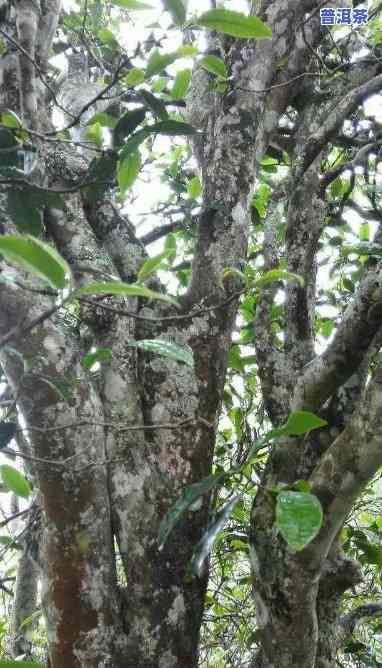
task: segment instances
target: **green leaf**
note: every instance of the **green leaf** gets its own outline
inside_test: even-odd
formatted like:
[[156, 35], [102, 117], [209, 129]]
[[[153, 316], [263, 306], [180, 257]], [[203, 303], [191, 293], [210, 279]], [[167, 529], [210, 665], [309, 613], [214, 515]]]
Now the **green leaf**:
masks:
[[118, 163], [117, 174], [117, 179], [122, 195], [124, 195], [128, 189], [132, 187], [137, 178], [141, 168], [141, 157], [139, 151], [135, 151]]
[[97, 348], [96, 350], [87, 354], [83, 357], [81, 361], [81, 365], [84, 369], [89, 370], [97, 363], [108, 361], [112, 360], [112, 350], [109, 348]]
[[224, 61], [220, 58], [213, 55], [208, 55], [201, 59], [199, 63], [204, 69], [213, 74], [220, 77], [225, 79], [228, 77], [228, 73], [226, 65]]
[[175, 100], [179, 100], [183, 99], [186, 95], [188, 91], [191, 82], [191, 78], [192, 74], [190, 69], [185, 69], [177, 72], [173, 87], [170, 93], [171, 97]]
[[144, 340], [128, 342], [130, 343], [128, 345], [169, 358], [176, 361], [181, 362], [193, 369], [194, 363], [192, 349], [187, 347], [182, 347], [167, 341], [158, 339], [146, 339]]
[[153, 9], [153, 7], [152, 6], [140, 1], [141, 0], [112, 0], [112, 4], [122, 7], [125, 9], [133, 11], [136, 10], [144, 10]]
[[227, 473], [223, 473], [211, 475], [201, 481], [186, 487], [183, 493], [176, 503], [165, 516], [162, 521], [160, 526], [158, 539], [159, 541], [159, 548], [162, 549], [172, 531], [186, 511], [190, 509], [203, 495], [208, 493], [219, 484], [227, 477]]
[[125, 137], [132, 134], [140, 124], [144, 121], [146, 114], [146, 110], [143, 108], [139, 108], [132, 111], [126, 112], [118, 121], [114, 129], [113, 136], [114, 144], [117, 148], [121, 144]]
[[22, 123], [20, 119], [13, 111], [9, 110], [8, 111], [2, 114], [0, 123], [6, 127], [13, 129], [18, 129], [22, 128]]
[[190, 573], [200, 578], [203, 574], [203, 566], [205, 561], [212, 549], [214, 542], [228, 520], [241, 497], [235, 496], [223, 506], [223, 508], [218, 512], [214, 521], [209, 526], [201, 539], [197, 545], [190, 563]]
[[143, 282], [156, 271], [158, 270], [163, 262], [168, 257], [168, 253], [169, 252], [165, 251], [155, 256], [150, 258], [149, 258], [144, 262], [139, 271], [137, 277], [138, 282]]
[[128, 86], [133, 87], [134, 87], [141, 84], [145, 79], [145, 71], [139, 68], [132, 68], [126, 76], [124, 80], [127, 84]]
[[303, 278], [291, 272], [285, 270], [279, 269], [275, 269], [267, 272], [259, 279], [255, 282], [254, 287], [261, 288], [274, 282], [282, 280], [291, 281], [298, 281], [301, 286], [303, 286], [304, 282]]
[[86, 140], [90, 141], [96, 145], [97, 147], [101, 148], [103, 144], [103, 137], [102, 126], [99, 122], [95, 122], [88, 126], [85, 137], [86, 137]]
[[45, 667], [41, 664], [37, 663], [28, 661], [0, 661], [0, 668], [43, 668]]
[[188, 184], [187, 189], [188, 194], [191, 198], [196, 199], [201, 195], [202, 191], [202, 185], [198, 176], [195, 176], [190, 180]]
[[111, 294], [121, 296], [141, 297], [156, 300], [161, 300], [171, 304], [179, 308], [178, 302], [170, 296], [153, 291], [146, 287], [138, 284], [128, 284], [120, 282], [95, 282], [78, 289], [73, 295], [75, 297], [80, 297], [84, 295], [107, 294]]
[[18, 496], [28, 498], [31, 492], [29, 484], [25, 477], [15, 468], [11, 466], [7, 465], [1, 465], [0, 470], [3, 482], [6, 487], [12, 492]]
[[292, 436], [301, 435], [316, 429], [326, 426], [328, 423], [324, 420], [310, 412], [306, 411], [297, 411], [290, 414], [286, 424], [279, 429], [283, 434]]
[[70, 268], [62, 257], [52, 248], [47, 244], [31, 236], [4, 235], [0, 237], [0, 252], [10, 263], [18, 266], [25, 270], [34, 274], [47, 281], [52, 288], [62, 289], [67, 285], [70, 274]]
[[276, 514], [276, 525], [284, 539], [293, 550], [299, 551], [305, 548], [315, 537], [318, 533], [322, 525], [323, 515], [322, 507], [318, 498], [311, 494], [293, 491], [282, 491], [277, 495]]
[[121, 151], [120, 156], [121, 161], [125, 159], [129, 155], [135, 152], [145, 139], [149, 136], [150, 132], [146, 129], [142, 129], [132, 135], [124, 145]]
[[102, 127], [106, 127], [111, 129], [115, 128], [117, 123], [117, 119], [105, 112], [98, 112], [92, 116], [86, 124], [87, 126], [91, 126], [95, 123], [99, 123]]
[[146, 78], [149, 78], [157, 74], [159, 74], [167, 67], [176, 61], [180, 57], [179, 53], [175, 52], [171, 52], [166, 54], [161, 54], [157, 48], [151, 53], [146, 69]]
[[149, 126], [148, 129], [150, 132], [163, 134], [168, 136], [189, 135], [193, 135], [198, 132], [196, 129], [187, 123], [171, 120], [166, 120]]
[[17, 427], [17, 424], [13, 422], [1, 421], [0, 424], [0, 450], [8, 445], [15, 435]]
[[177, 251], [177, 247], [176, 238], [175, 234], [171, 233], [169, 233], [166, 238], [165, 245], [165, 249], [167, 257], [168, 262], [171, 263], [175, 260]]
[[164, 7], [170, 14], [173, 20], [176, 25], [181, 26], [185, 23], [186, 17], [186, 6], [182, 0], [162, 0]]
[[370, 238], [370, 225], [366, 222], [364, 222], [360, 224], [359, 229], [359, 233], [358, 235], [361, 242], [369, 242]]
[[219, 33], [227, 34], [239, 38], [249, 38], [258, 39], [269, 38], [273, 35], [271, 29], [257, 17], [253, 16], [247, 16], [241, 13], [234, 11], [222, 9], [214, 9], [204, 13], [195, 20], [195, 24], [208, 29], [217, 31]]

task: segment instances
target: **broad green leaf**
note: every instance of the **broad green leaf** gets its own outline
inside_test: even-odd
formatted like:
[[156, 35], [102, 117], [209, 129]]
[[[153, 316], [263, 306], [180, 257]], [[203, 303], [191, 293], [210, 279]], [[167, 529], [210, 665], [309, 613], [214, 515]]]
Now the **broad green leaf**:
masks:
[[159, 293], [151, 290], [150, 289], [138, 284], [128, 284], [112, 281], [114, 282], [95, 282], [78, 289], [73, 295], [75, 297], [80, 297], [84, 295], [88, 295], [111, 294], [121, 296], [141, 297], [156, 300], [162, 300], [175, 306], [179, 307], [178, 301], [168, 295]]
[[73, 398], [73, 383], [71, 383], [65, 379], [59, 379], [61, 380], [47, 378], [46, 376], [40, 376], [40, 381], [46, 384], [50, 388], [51, 388], [61, 401], [68, 402]]
[[276, 514], [276, 525], [284, 539], [293, 550], [299, 551], [305, 548], [315, 537], [318, 533], [322, 525], [323, 515], [322, 507], [318, 498], [311, 494], [293, 491], [282, 491], [277, 495]]
[[34, 274], [47, 281], [53, 288], [62, 289], [66, 286], [70, 275], [70, 271], [69, 267], [63, 258], [52, 248], [47, 244], [31, 236], [4, 235], [0, 237], [0, 252], [10, 263], [18, 266], [25, 270]]
[[228, 77], [228, 73], [226, 65], [224, 61], [220, 58], [216, 56], [212, 55], [208, 55], [201, 59], [199, 62], [200, 65], [209, 72], [215, 75], [225, 79]]
[[179, 57], [192, 57], [196, 56], [199, 52], [198, 48], [192, 44], [187, 44], [180, 46], [177, 51], [179, 55]]
[[223, 9], [213, 9], [203, 14], [195, 20], [195, 24], [208, 29], [217, 31], [219, 33], [227, 34], [239, 38], [245, 38], [258, 39], [269, 38], [273, 35], [271, 30], [260, 18], [253, 16], [247, 16], [239, 12]]
[[0, 661], [0, 668], [44, 668], [43, 664], [27, 661]]
[[193, 504], [201, 497], [209, 492], [218, 485], [223, 482], [227, 476], [226, 472], [209, 476], [201, 481], [188, 486], [175, 504], [168, 512], [163, 519], [160, 525], [158, 540], [159, 540], [159, 548], [162, 549], [172, 531], [186, 511], [190, 509]]
[[168, 257], [168, 253], [169, 252], [165, 251], [155, 256], [150, 258], [149, 258], [144, 262], [139, 271], [137, 277], [137, 282], [143, 282], [150, 276], [158, 270], [163, 262]]
[[370, 238], [370, 225], [366, 222], [364, 222], [360, 224], [359, 229], [359, 233], [358, 235], [361, 242], [369, 242]]
[[170, 14], [173, 20], [176, 25], [181, 26], [185, 23], [186, 17], [186, 9], [185, 0], [162, 0], [164, 7]]
[[163, 101], [159, 98], [154, 95], [150, 92], [146, 90], [140, 90], [139, 94], [147, 106], [154, 114], [154, 115], [158, 117], [162, 120], [166, 120], [168, 117], [168, 113], [165, 105]]
[[102, 125], [97, 121], [88, 126], [85, 137], [86, 137], [86, 140], [90, 141], [96, 145], [97, 147], [101, 148], [103, 144], [103, 138]]
[[165, 243], [165, 250], [167, 255], [167, 259], [169, 263], [171, 263], [175, 260], [177, 251], [177, 247], [176, 238], [175, 234], [171, 233], [167, 235]]
[[6, 487], [12, 492], [18, 496], [28, 498], [31, 492], [29, 484], [25, 477], [15, 468], [11, 466], [7, 465], [1, 465], [0, 470], [3, 482]]
[[9, 110], [8, 111], [2, 114], [0, 123], [6, 127], [13, 129], [18, 129], [22, 128], [22, 123], [20, 119], [13, 111]]
[[101, 362], [110, 361], [112, 357], [112, 350], [109, 348], [97, 348], [96, 350], [87, 354], [83, 357], [81, 361], [81, 365], [84, 369], [89, 370], [97, 363]]
[[124, 145], [121, 151], [120, 156], [120, 161], [125, 160], [130, 154], [134, 153], [143, 142], [149, 136], [150, 132], [146, 129], [142, 129], [137, 132], [130, 137]]
[[201, 195], [202, 191], [202, 185], [198, 176], [195, 176], [190, 180], [188, 184], [187, 189], [188, 194], [191, 198], [196, 199]]
[[173, 87], [170, 92], [171, 96], [174, 100], [179, 100], [183, 99], [186, 95], [188, 91], [191, 81], [191, 69], [185, 69], [177, 72]]
[[301, 435], [316, 429], [327, 426], [327, 422], [319, 417], [308, 411], [296, 411], [289, 416], [286, 424], [279, 429], [283, 434], [292, 436], [297, 435]]
[[105, 112], [98, 112], [92, 116], [86, 124], [87, 126], [91, 126], [95, 123], [99, 123], [102, 127], [106, 127], [111, 129], [115, 128], [117, 123], [117, 119]]
[[171, 52], [166, 54], [162, 54], [156, 49], [151, 53], [146, 69], [146, 78], [159, 74], [167, 67], [176, 61], [180, 57], [178, 52]]
[[126, 112], [118, 121], [114, 129], [113, 136], [114, 146], [119, 147], [122, 142], [125, 138], [133, 133], [140, 124], [144, 121], [146, 114], [146, 110], [143, 108], [139, 108], [132, 111]]
[[128, 189], [132, 187], [137, 178], [141, 168], [141, 157], [139, 151], [134, 151], [123, 160], [118, 163], [117, 174], [118, 183], [121, 191], [121, 194], [124, 195]]
[[124, 80], [127, 84], [128, 86], [133, 87], [139, 85], [143, 82], [145, 78], [145, 71], [139, 68], [133, 68], [133, 69], [129, 71]]
[[267, 272], [259, 279], [255, 282], [254, 287], [261, 288], [274, 282], [282, 280], [291, 281], [298, 281], [301, 286], [305, 285], [302, 277], [298, 276], [298, 275], [288, 271], [280, 269], [275, 269]]
[[197, 545], [190, 563], [189, 569], [191, 574], [200, 577], [203, 575], [203, 566], [212, 549], [214, 543], [218, 535], [221, 531], [232, 513], [240, 498], [241, 497], [235, 496], [223, 506], [223, 508], [217, 513], [216, 517], [206, 530], [203, 536]]
[[147, 339], [143, 340], [130, 342], [128, 345], [150, 352], [155, 353], [160, 355], [185, 364], [191, 368], [193, 368], [194, 363], [193, 354], [191, 348], [180, 346], [164, 340], [156, 339]]
[[0, 450], [8, 445], [15, 435], [17, 427], [16, 423], [12, 422], [4, 421], [0, 421]]
[[112, 3], [119, 6], [124, 8], [125, 9], [133, 11], [136, 10], [142, 10], [153, 9], [152, 5], [142, 2], [139, 0], [112, 0]]
[[163, 134], [169, 136], [194, 135], [197, 131], [196, 129], [187, 123], [182, 122], [173, 120], [166, 120], [149, 126], [148, 128], [150, 132]]

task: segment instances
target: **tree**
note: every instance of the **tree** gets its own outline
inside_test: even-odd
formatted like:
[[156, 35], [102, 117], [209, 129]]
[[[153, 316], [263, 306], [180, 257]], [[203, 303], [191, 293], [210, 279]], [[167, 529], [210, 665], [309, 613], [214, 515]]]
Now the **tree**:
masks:
[[[30, 560], [38, 564], [51, 668], [124, 666], [191, 668], [198, 664], [198, 646], [208, 577], [205, 565], [213, 540], [241, 499], [231, 493], [248, 491], [253, 503], [249, 541], [257, 631], [251, 647], [255, 667], [330, 668], [362, 616], [378, 616], [381, 606], [342, 611], [344, 593], [361, 582], [359, 563], [344, 554], [342, 530], [351, 511], [382, 463], [380, 340], [381, 310], [380, 175], [381, 133], [377, 117], [366, 115], [364, 103], [381, 89], [379, 3], [367, 10], [313, 0], [263, 0], [245, 14], [224, 7], [188, 14], [183, 0], [163, 0], [170, 35], [184, 43], [165, 49], [165, 34], [157, 23], [132, 50], [123, 45], [134, 37], [133, 12], [147, 8], [138, 0], [86, 1], [70, 12], [56, 0], [46, 3], [23, 0], [2, 8], [0, 251], [3, 256], [0, 290], [0, 346], [5, 387], [1, 445], [11, 455], [13, 437], [26, 463], [28, 481], [14, 468], [2, 465], [3, 486], [27, 498], [33, 485], [33, 521], [26, 524], [14, 606], [15, 626], [36, 607], [36, 585], [25, 598], [25, 576]], [[135, 225], [134, 182], [160, 168], [170, 193], [156, 213], [165, 220], [141, 236]], [[221, 406], [237, 430], [220, 434], [213, 462]], [[358, 242], [347, 216], [353, 209], [362, 220]], [[68, 65], [67, 78], [61, 76], [52, 57], [63, 53]], [[351, 20], [353, 27], [334, 34], [326, 23]], [[207, 38], [206, 50], [189, 43], [201, 29]], [[161, 137], [172, 137], [169, 157], [157, 147]], [[161, 254], [149, 253], [151, 243], [166, 239]], [[193, 74], [182, 66], [182, 58], [196, 58]], [[223, 456], [229, 444], [236, 456], [230, 468]], [[254, 346], [246, 360], [239, 345]], [[14, 657], [26, 647], [15, 642]], [[238, 389], [237, 372], [242, 375], [243, 393]]]

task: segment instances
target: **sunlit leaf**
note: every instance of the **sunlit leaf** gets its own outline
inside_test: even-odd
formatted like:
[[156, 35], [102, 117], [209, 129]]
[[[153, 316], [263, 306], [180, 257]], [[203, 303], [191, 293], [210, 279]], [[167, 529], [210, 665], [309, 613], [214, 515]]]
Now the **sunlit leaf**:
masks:
[[290, 414], [286, 424], [280, 428], [283, 434], [288, 435], [301, 435], [316, 429], [327, 426], [327, 422], [319, 417], [308, 411], [297, 411]]
[[135, 284], [128, 284], [114, 281], [112, 282], [95, 282], [79, 288], [73, 295], [75, 297], [80, 297], [84, 295], [92, 295], [109, 294], [122, 296], [141, 297], [156, 300], [161, 300], [169, 303], [175, 306], [179, 307], [178, 301], [168, 295], [153, 291], [143, 285]]
[[199, 61], [200, 65], [209, 72], [217, 76], [224, 78], [228, 78], [228, 73], [226, 65], [224, 61], [220, 58], [216, 56], [212, 55], [207, 55]]
[[139, 151], [134, 151], [123, 160], [118, 163], [117, 174], [118, 183], [121, 191], [121, 194], [124, 195], [128, 189], [132, 187], [137, 178], [141, 168], [141, 157]]
[[0, 668], [44, 668], [43, 664], [27, 661], [1, 661], [0, 659]]
[[95, 122], [88, 126], [85, 136], [86, 140], [87, 140], [93, 143], [98, 147], [102, 147], [103, 143], [103, 137], [102, 126], [99, 122]]
[[112, 3], [119, 6], [124, 8], [125, 9], [133, 11], [136, 10], [142, 10], [153, 9], [152, 5], [150, 5], [146, 3], [139, 0], [112, 0]]
[[301, 550], [314, 539], [321, 527], [323, 518], [323, 511], [319, 500], [314, 495], [306, 493], [294, 491], [282, 491], [277, 495], [276, 514], [276, 524], [281, 534], [291, 548], [296, 551]]
[[241, 13], [235, 11], [223, 9], [212, 9], [203, 14], [195, 20], [195, 24], [210, 30], [214, 30], [220, 33], [227, 34], [239, 38], [249, 38], [256, 39], [269, 38], [273, 35], [271, 29], [256, 16], [247, 16]]
[[185, 69], [177, 72], [173, 87], [170, 92], [171, 96], [174, 100], [179, 100], [183, 99], [186, 95], [190, 85], [191, 81], [191, 69]]
[[202, 496], [208, 493], [218, 485], [223, 482], [227, 475], [225, 472], [219, 474], [211, 475], [201, 481], [186, 487], [182, 495], [175, 504], [165, 516], [161, 522], [158, 539], [160, 548], [163, 548], [170, 534], [186, 511]]
[[288, 271], [280, 269], [275, 269], [267, 272], [259, 279], [255, 282], [254, 287], [261, 288], [274, 282], [282, 280], [290, 281], [297, 281], [301, 286], [305, 285], [303, 279], [298, 275]]
[[168, 257], [168, 253], [165, 249], [165, 251], [153, 257], [149, 258], [144, 262], [139, 271], [137, 277], [138, 282], [142, 282], [144, 281], [159, 269], [163, 262]]
[[201, 196], [202, 190], [202, 185], [198, 176], [195, 176], [190, 180], [188, 184], [187, 189], [188, 194], [191, 198], [196, 199]]
[[11, 466], [5, 464], [0, 466], [0, 471], [3, 482], [7, 489], [17, 495], [26, 498], [28, 498], [31, 492], [29, 484], [25, 477], [15, 468]]
[[190, 367], [193, 368], [194, 363], [193, 354], [191, 348], [180, 346], [164, 340], [156, 339], [145, 339], [147, 340], [133, 341], [128, 345], [169, 358], [176, 361], [181, 362]]
[[159, 74], [167, 67], [176, 61], [180, 57], [177, 52], [173, 52], [165, 54], [161, 54], [159, 50], [155, 50], [151, 53], [146, 69], [146, 77], [148, 78], [157, 74]]
[[34, 274], [47, 281], [53, 288], [62, 289], [67, 284], [70, 273], [69, 267], [63, 258], [51, 247], [47, 244], [31, 236], [4, 235], [0, 237], [0, 253], [12, 264], [14, 264], [25, 270]]
[[129, 86], [134, 87], [141, 84], [144, 81], [145, 77], [145, 71], [139, 68], [133, 68], [133, 69], [129, 71], [124, 80], [127, 84]]
[[83, 357], [81, 361], [81, 365], [84, 369], [89, 370], [97, 363], [108, 361], [112, 360], [112, 350], [109, 348], [97, 348], [96, 350], [87, 354]]

